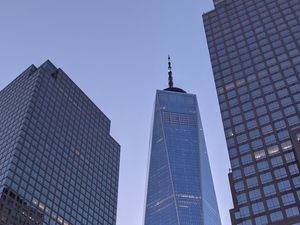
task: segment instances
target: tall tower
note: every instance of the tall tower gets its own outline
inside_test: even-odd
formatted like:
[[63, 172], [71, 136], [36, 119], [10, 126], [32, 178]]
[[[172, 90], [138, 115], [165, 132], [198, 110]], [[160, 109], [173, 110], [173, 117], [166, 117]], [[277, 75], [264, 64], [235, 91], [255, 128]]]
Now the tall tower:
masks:
[[261, 225], [265, 224], [280, 225], [300, 224], [300, 178], [299, 171], [300, 149], [300, 120], [299, 116], [300, 102], [300, 0], [214, 0], [215, 9], [207, 13], [203, 17], [214, 76], [220, 106], [232, 171], [229, 176], [234, 207], [230, 212], [233, 225]]
[[120, 146], [109, 134], [110, 121], [97, 107], [71, 80], [61, 69], [57, 69], [51, 62], [47, 61], [39, 67], [31, 66], [0, 92], [0, 221], [0, 225], [73, 225], [77, 224], [92, 225], [116, 225], [116, 220]]
[[179, 88], [173, 87], [173, 80], [170, 60], [169, 62], [169, 87], [163, 91], [159, 90], [156, 93], [154, 116], [151, 141], [151, 152], [149, 168], [147, 194], [145, 216], [145, 225], [221, 225], [209, 163], [196, 96], [188, 93]]

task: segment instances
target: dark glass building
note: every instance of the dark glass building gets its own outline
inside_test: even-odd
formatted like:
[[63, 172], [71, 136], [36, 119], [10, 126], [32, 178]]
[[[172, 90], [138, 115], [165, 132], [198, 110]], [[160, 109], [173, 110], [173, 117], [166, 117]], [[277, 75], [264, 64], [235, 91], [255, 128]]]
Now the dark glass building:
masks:
[[97, 107], [71, 80], [61, 69], [57, 69], [51, 62], [47, 61], [38, 68], [32, 65], [0, 92], [0, 213], [0, 225], [116, 225], [116, 220], [120, 146], [110, 135], [110, 121]]
[[299, 171], [300, 149], [300, 113], [300, 0], [215, 0], [215, 9], [203, 15], [205, 28], [217, 92], [220, 106], [232, 171], [229, 176], [234, 207], [230, 212], [233, 225], [262, 225], [266, 224], [279, 225], [300, 225], [300, 179]]
[[181, 89], [173, 87], [172, 79], [170, 81], [170, 87], [162, 91], [158, 90], [156, 94], [152, 135], [151, 142], [151, 152], [148, 179], [148, 184], [144, 225], [221, 225], [219, 213], [210, 169], [206, 147], [200, 118], [196, 96], [192, 94], [188, 94]]

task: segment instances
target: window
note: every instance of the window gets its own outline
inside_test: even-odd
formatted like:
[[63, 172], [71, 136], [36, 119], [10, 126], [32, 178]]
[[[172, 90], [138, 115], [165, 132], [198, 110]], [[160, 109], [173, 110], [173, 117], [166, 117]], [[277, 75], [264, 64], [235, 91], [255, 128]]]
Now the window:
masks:
[[283, 164], [283, 161], [281, 156], [276, 156], [278, 157], [275, 157], [271, 159], [271, 163], [273, 167], [279, 166]]
[[285, 168], [281, 168], [274, 171], [274, 172], [276, 179], [280, 179], [286, 177], [287, 176], [286, 169]]
[[256, 112], [257, 116], [261, 116], [267, 113], [267, 109], [266, 106], [261, 106], [261, 107], [256, 109]]
[[281, 197], [282, 201], [285, 206], [293, 204], [296, 202], [295, 199], [294, 195], [293, 193], [290, 193], [286, 194]]
[[272, 181], [272, 174], [269, 172], [266, 173], [262, 174], [261, 173], [260, 177], [262, 184], [268, 183], [268, 182]]
[[300, 187], [300, 177], [298, 176], [293, 178], [293, 183], [296, 188], [299, 187]]
[[250, 154], [248, 154], [243, 156], [242, 155], [241, 160], [243, 165], [249, 164], [249, 163], [253, 162], [252, 155]]
[[238, 133], [245, 131], [245, 125], [244, 124], [240, 124], [236, 126], [235, 127], [235, 132]]
[[267, 161], [260, 161], [262, 162], [258, 162], [257, 165], [258, 169], [260, 172], [265, 170], [269, 169], [269, 165]]
[[269, 210], [275, 209], [280, 207], [279, 201], [277, 197], [272, 198], [267, 200], [267, 205]]
[[239, 115], [232, 118], [232, 120], [234, 125], [236, 125], [242, 122], [243, 120], [241, 115]]
[[229, 150], [229, 154], [230, 158], [232, 158], [237, 157], [238, 153], [237, 154], [237, 149], [235, 148], [230, 148]]
[[258, 89], [254, 91], [251, 93], [252, 98], [255, 98], [261, 96], [262, 94], [260, 89]]
[[283, 142], [281, 145], [283, 151], [287, 151], [291, 149], [292, 149], [293, 146], [292, 145], [291, 141], [285, 141], [287, 142]]
[[297, 123], [299, 123], [299, 119], [297, 115], [290, 117], [288, 117], [288, 121], [289, 125], [299, 124]]
[[249, 111], [244, 114], [244, 115], [247, 121], [248, 120], [253, 119], [255, 116], [253, 111]]
[[244, 188], [244, 184], [243, 181], [240, 181], [236, 183], [235, 183], [234, 187], [235, 185], [235, 190], [238, 192], [242, 191], [243, 189], [244, 191], [245, 186]]
[[252, 188], [253, 187], [258, 186], [258, 181], [256, 177], [251, 177], [253, 178], [249, 178], [246, 180], [247, 186], [248, 188]]
[[232, 90], [227, 93], [228, 98], [231, 98], [236, 97], [236, 91], [234, 90]]
[[232, 171], [233, 179], [236, 180], [242, 177], [241, 172], [241, 170], [239, 169], [235, 169]]
[[247, 176], [251, 175], [255, 173], [255, 167], [253, 165], [249, 165], [251, 166], [244, 167], [244, 172], [245, 176]]
[[240, 205], [247, 202], [247, 198], [245, 193], [241, 194], [240, 193], [237, 197], [238, 203]]
[[249, 152], [250, 148], [249, 144], [243, 144], [245, 145], [241, 145], [239, 148], [239, 152], [242, 154], [248, 152]]
[[245, 207], [241, 207], [240, 210], [240, 214], [242, 218], [248, 217], [250, 214], [249, 207], [247, 206], [243, 206]]
[[233, 159], [231, 160], [231, 164], [232, 168], [236, 168], [240, 166], [240, 163], [238, 158]]
[[285, 87], [285, 89], [279, 90], [277, 93], [280, 98], [285, 97], [289, 95], [288, 91]]
[[271, 213], [270, 218], [271, 216], [271, 221], [274, 222], [281, 220], [283, 220], [283, 215], [281, 211], [276, 211], [278, 212]]
[[276, 138], [275, 135], [270, 135], [266, 137], [265, 136], [264, 140], [267, 145], [270, 144], [275, 143], [276, 142]]
[[284, 130], [277, 133], [277, 134], [280, 141], [285, 139], [289, 138], [289, 134], [288, 131]]
[[264, 211], [265, 210], [264, 206], [262, 202], [260, 202], [252, 204], [252, 209], [254, 214], [257, 214]]
[[[265, 86], [263, 89], [264, 94], [266, 94], [274, 91], [274, 89], [272, 85], [267, 85], [269, 86]], [[270, 82], [269, 80], [268, 82]]]
[[239, 103], [237, 98], [236, 98], [229, 100], [228, 104], [229, 102], [229, 106], [233, 107], [234, 106], [239, 104], [237, 103]]
[[262, 159], [265, 158], [266, 154], [264, 150], [261, 150], [254, 153], [254, 155], [256, 160]]
[[262, 127], [262, 131], [264, 135], [269, 133], [273, 131], [273, 129], [271, 125], [267, 125], [267, 126]]
[[250, 138], [253, 139], [260, 136], [260, 131], [257, 129], [250, 131], [249, 134]]
[[284, 156], [287, 163], [292, 162], [296, 161], [295, 160], [295, 156], [293, 152], [288, 152], [290, 153], [286, 153]]
[[270, 196], [276, 193], [275, 186], [272, 184], [264, 187], [263, 186], [264, 194], [266, 197], [269, 196]]
[[272, 146], [271, 146], [267, 148], [268, 154], [270, 155], [274, 155], [278, 153], [279, 153], [279, 147], [276, 145]]
[[[238, 92], [240, 96], [241, 95], [244, 94], [248, 92], [248, 90], [246, 86], [238, 88]], [[241, 82], [242, 84], [242, 81], [237, 81], [237, 83]]]
[[264, 104], [264, 102], [263, 98], [257, 98], [259, 99], [255, 99], [253, 102], [255, 107], [256, 107], [260, 106]]
[[260, 125], [264, 125], [270, 122], [270, 119], [268, 115], [263, 116], [259, 117], [259, 121]]
[[234, 138], [227, 138], [227, 143], [228, 147], [232, 147], [235, 146], [235, 142]]
[[[300, 100], [300, 94], [298, 93], [294, 95], [293, 94], [294, 101], [299, 102]], [[299, 66], [299, 68], [300, 68], [300, 67]], [[299, 70], [300, 72], [300, 69]]]
[[291, 189], [291, 186], [289, 180], [285, 180], [278, 183], [278, 185], [279, 191], [282, 192], [286, 191]]
[[256, 189], [249, 192], [249, 197], [251, 201], [253, 201], [261, 198], [261, 193], [259, 189]]
[[275, 125], [276, 130], [279, 130], [283, 128], [286, 128], [286, 124], [284, 120], [280, 120], [280, 121], [275, 122], [274, 127]]
[[257, 126], [257, 122], [254, 120], [250, 120], [252, 121], [248, 121], [247, 124], [247, 128], [250, 129], [258, 127]]
[[234, 134], [232, 130], [233, 129], [227, 129], [225, 132], [226, 137], [229, 138], [234, 136]]
[[245, 134], [240, 134], [242, 135], [238, 135], [236, 138], [238, 143], [240, 144], [246, 141], [247, 141], [247, 135]]
[[230, 110], [233, 117], [234, 116], [240, 114], [241, 112], [240, 108], [238, 107], [239, 106], [235, 107]]
[[273, 93], [270, 94], [265, 96], [266, 98], [266, 100], [268, 103], [273, 101], [276, 100], [276, 95]]
[[292, 104], [292, 101], [290, 97], [288, 97], [281, 100], [282, 107], [283, 106], [287, 106]]
[[294, 106], [290, 106], [290, 107], [284, 109], [285, 116], [288, 116], [296, 113], [295, 107]]
[[288, 217], [293, 217], [299, 215], [299, 209], [296, 207], [291, 207], [293, 208], [286, 209], [287, 218]]
[[259, 140], [252, 141], [251, 144], [252, 148], [256, 149], [257, 148], [261, 147], [263, 144], [261, 139], [257, 139]]
[[290, 174], [293, 175], [299, 173], [298, 165], [297, 164], [293, 164], [288, 166]]
[[279, 109], [279, 104], [277, 102], [273, 102], [273, 103], [268, 104], [268, 107], [270, 111], [275, 111], [273, 110]]
[[264, 216], [266, 215], [255, 218], [255, 221], [256, 225], [264, 225], [268, 224], [268, 221], [266, 216]]

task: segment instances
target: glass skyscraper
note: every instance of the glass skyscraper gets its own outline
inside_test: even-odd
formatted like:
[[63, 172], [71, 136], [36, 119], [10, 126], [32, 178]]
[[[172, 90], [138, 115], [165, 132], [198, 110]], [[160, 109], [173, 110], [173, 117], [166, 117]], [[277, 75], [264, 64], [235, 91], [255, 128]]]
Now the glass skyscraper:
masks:
[[266, 224], [279, 225], [300, 225], [300, 179], [299, 170], [300, 148], [300, 122], [299, 118], [300, 100], [300, 0], [214, 0], [215, 9], [207, 13], [203, 17], [214, 76], [230, 159], [232, 171], [229, 176], [234, 207], [231, 211], [232, 225], [262, 225]]
[[[153, 127], [151, 141], [151, 147], [146, 204], [144, 225], [221, 225], [217, 203], [208, 158], [198, 107], [196, 96], [192, 94], [188, 94], [181, 89], [173, 87], [172, 77], [170, 75], [170, 87], [162, 91], [158, 90], [156, 94]], [[171, 69], [168, 74], [171, 75]]]
[[38, 68], [32, 65], [0, 92], [0, 225], [116, 225], [116, 213], [118, 185], [120, 146], [110, 135], [110, 121], [85, 94], [81, 91], [61, 69], [57, 69], [49, 60]]

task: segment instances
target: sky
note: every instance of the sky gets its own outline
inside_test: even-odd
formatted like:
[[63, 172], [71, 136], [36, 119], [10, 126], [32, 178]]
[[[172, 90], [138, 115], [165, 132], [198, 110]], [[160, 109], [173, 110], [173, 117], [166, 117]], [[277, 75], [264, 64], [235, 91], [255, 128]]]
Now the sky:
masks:
[[111, 119], [111, 135], [122, 145], [120, 171], [117, 225], [143, 225], [150, 130], [155, 90], [167, 88], [167, 56], [171, 55], [175, 85], [197, 95], [200, 109], [221, 218], [223, 225], [230, 225], [229, 209], [232, 207], [232, 203], [227, 174], [230, 166], [211, 67], [202, 20], [202, 14], [213, 9], [212, 0], [91, 0], [50, 0], [2, 0], [0, 4], [0, 90], [4, 87], [31, 64], [38, 66], [48, 59], [58, 67], [62, 68], [70, 77], [94, 102]]

